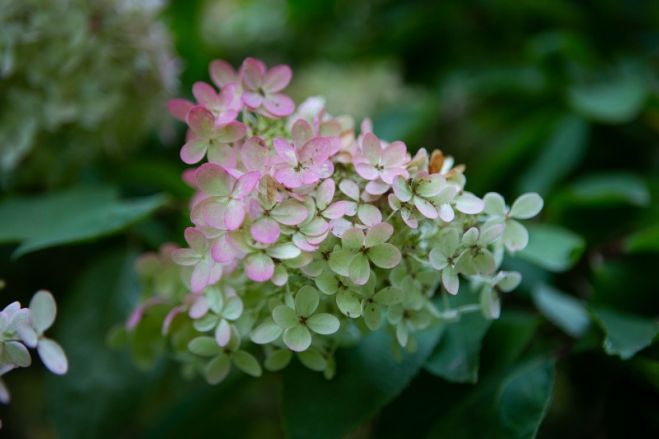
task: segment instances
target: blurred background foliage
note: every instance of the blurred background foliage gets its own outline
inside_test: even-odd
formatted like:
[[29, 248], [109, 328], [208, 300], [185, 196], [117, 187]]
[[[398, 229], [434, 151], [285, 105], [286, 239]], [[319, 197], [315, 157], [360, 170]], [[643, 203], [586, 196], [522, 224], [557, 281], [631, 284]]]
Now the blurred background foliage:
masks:
[[[10, 0], [0, 4], [0, 276], [6, 285], [0, 296], [3, 305], [19, 297], [24, 302], [40, 287], [52, 290], [61, 306], [54, 332], [69, 355], [71, 367], [66, 378], [46, 376], [41, 366], [13, 372], [7, 379], [14, 401], [0, 414], [7, 437], [167, 437], [214, 435], [229, 437], [393, 437], [651, 437], [659, 435], [659, 349], [656, 345], [659, 310], [659, 122], [659, 2], [637, 0], [543, 1], [190, 0], [173, 1], [161, 8], [158, 1]], [[164, 359], [141, 371], [127, 352], [109, 348], [105, 338], [111, 327], [125, 319], [140, 293], [133, 266], [136, 255], [168, 241], [181, 241], [190, 189], [179, 178], [184, 168], [177, 158], [184, 127], [172, 124], [163, 104], [172, 95], [189, 96], [193, 82], [207, 79], [208, 61], [220, 57], [237, 64], [247, 55], [292, 65], [295, 73], [291, 92], [298, 102], [308, 95], [325, 95], [330, 112], [374, 117], [375, 131], [387, 140], [403, 139], [410, 148], [440, 148], [467, 165], [468, 187], [477, 194], [496, 190], [510, 199], [523, 191], [538, 191], [547, 201], [541, 220], [532, 228], [529, 248], [507, 263], [524, 274], [522, 288], [505, 298], [501, 319], [490, 324], [476, 315], [422, 336], [418, 352], [396, 363], [387, 342], [377, 335], [339, 358], [339, 373], [332, 383], [300, 368], [256, 380], [237, 375], [217, 388], [185, 379]], [[146, 354], [158, 346], [143, 346]]]

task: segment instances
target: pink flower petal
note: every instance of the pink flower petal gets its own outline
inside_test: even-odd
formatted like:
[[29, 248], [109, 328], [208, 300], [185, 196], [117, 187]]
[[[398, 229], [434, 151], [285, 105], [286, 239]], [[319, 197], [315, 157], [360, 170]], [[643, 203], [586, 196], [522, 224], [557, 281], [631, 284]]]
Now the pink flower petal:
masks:
[[202, 106], [194, 106], [187, 114], [186, 120], [191, 129], [197, 137], [204, 138], [209, 138], [215, 133], [215, 118], [211, 112]]
[[312, 128], [306, 120], [302, 119], [298, 119], [293, 125], [291, 129], [292, 138], [294, 144], [298, 146], [302, 146], [312, 138], [313, 134]]
[[382, 220], [382, 215], [380, 211], [374, 206], [369, 204], [363, 204], [358, 207], [358, 211], [357, 213], [358, 217], [363, 224], [367, 226], [372, 226], [381, 222]]
[[185, 239], [189, 246], [193, 250], [198, 254], [202, 255], [208, 251], [209, 247], [207, 239], [200, 231], [192, 227], [186, 228], [184, 233]]
[[241, 139], [245, 136], [246, 132], [246, 127], [241, 122], [234, 121], [220, 127], [217, 133], [217, 140], [223, 143], [231, 143]]
[[278, 93], [276, 94], [270, 94], [264, 99], [263, 104], [268, 111], [274, 115], [279, 117], [283, 117], [292, 114], [295, 108], [295, 105], [292, 99], [287, 96], [283, 94]]
[[323, 212], [323, 216], [328, 219], [336, 219], [341, 217], [345, 215], [351, 205], [351, 203], [345, 200], [341, 200], [334, 203], [327, 207]]
[[242, 224], [244, 220], [245, 216], [245, 208], [243, 202], [238, 200], [231, 200], [227, 203], [224, 218], [224, 222], [227, 229], [231, 231], [239, 228]]
[[399, 140], [388, 145], [384, 150], [382, 156], [382, 162], [383, 166], [388, 167], [400, 167], [404, 166], [407, 161], [407, 149], [405, 144]]
[[209, 73], [212, 80], [219, 88], [223, 87], [228, 84], [233, 83], [237, 83], [239, 78], [237, 73], [233, 67], [230, 64], [223, 60], [215, 60], [210, 63], [209, 69]]
[[362, 143], [362, 152], [364, 156], [368, 161], [371, 165], [375, 165], [379, 164], [382, 154], [382, 150], [380, 141], [374, 134], [370, 133], [366, 133], [363, 138]]
[[167, 106], [170, 113], [173, 117], [181, 121], [186, 122], [189, 111], [194, 107], [193, 103], [187, 100], [183, 99], [173, 99], [168, 102]]
[[252, 137], [247, 139], [240, 150], [241, 159], [246, 169], [263, 171], [268, 166], [269, 158], [269, 149], [263, 140], [258, 137]]
[[280, 235], [280, 228], [278, 223], [271, 218], [264, 217], [266, 218], [261, 218], [252, 224], [250, 230], [252, 236], [255, 240], [264, 244], [271, 244], [277, 241]]
[[303, 181], [301, 173], [297, 172], [290, 168], [281, 168], [276, 171], [274, 177], [276, 181], [282, 184], [287, 187], [292, 189], [297, 188], [303, 185]]
[[208, 312], [209, 308], [209, 303], [206, 296], [200, 294], [198, 295], [193, 295], [194, 299], [189, 309], [188, 314], [192, 319], [198, 319], [204, 316]]
[[191, 288], [194, 293], [198, 293], [202, 291], [209, 283], [210, 272], [211, 268], [210, 266], [211, 262], [208, 260], [201, 260], [194, 268], [191, 277]]
[[246, 58], [241, 67], [241, 75], [244, 85], [251, 90], [255, 90], [262, 86], [263, 80], [265, 73], [265, 66], [262, 61], [252, 58]]
[[212, 105], [218, 100], [218, 95], [216, 91], [213, 87], [206, 83], [201, 81], [198, 81], [193, 84], [192, 92], [197, 102], [205, 107], [210, 110]]
[[368, 182], [365, 188], [366, 192], [372, 195], [382, 195], [390, 189], [391, 185], [379, 179], [375, 179], [377, 180], [372, 180]]
[[214, 261], [225, 264], [230, 262], [242, 256], [237, 248], [231, 244], [231, 242], [225, 234], [216, 240], [211, 247], [211, 254]]
[[232, 195], [233, 197], [241, 200], [247, 197], [254, 189], [257, 185], [259, 181], [260, 177], [260, 171], [252, 171], [242, 175], [237, 181], [232, 191]]
[[385, 168], [381, 174], [382, 180], [389, 185], [391, 185], [397, 176], [402, 176], [408, 179], [409, 175], [406, 169], [402, 168]]
[[318, 249], [318, 245], [313, 245], [309, 243], [306, 237], [300, 233], [295, 233], [292, 238], [293, 243], [297, 246], [300, 250], [308, 252], [313, 252]]
[[182, 148], [180, 152], [180, 157], [183, 162], [187, 164], [195, 164], [202, 160], [205, 155], [207, 151], [208, 146], [208, 142], [206, 140], [194, 139], [187, 142]]
[[221, 167], [215, 164], [209, 163], [205, 163], [197, 169], [195, 176], [195, 181], [198, 188], [207, 195], [222, 197], [226, 197], [230, 195], [235, 180]]
[[263, 96], [261, 94], [254, 92], [245, 92], [242, 96], [242, 100], [246, 106], [252, 109], [256, 109], [260, 107], [264, 100]]
[[320, 184], [316, 190], [316, 203], [319, 209], [323, 210], [330, 204], [334, 196], [336, 185], [335, 187], [335, 182], [331, 179], [327, 179]]
[[245, 273], [248, 278], [256, 282], [264, 282], [270, 279], [273, 275], [275, 266], [273, 260], [268, 256], [262, 253], [255, 253], [248, 256], [244, 261]]
[[369, 163], [356, 163], [355, 168], [356, 172], [363, 178], [367, 180], [373, 180], [379, 177], [379, 173], [374, 166]]
[[278, 65], [271, 68], [267, 73], [263, 81], [263, 85], [264, 89], [271, 93], [275, 93], [280, 91], [289, 85], [292, 75], [292, 71], [290, 67], [286, 65]]
[[284, 140], [279, 138], [275, 138], [273, 142], [273, 146], [275, 150], [278, 157], [285, 163], [292, 167], [297, 166], [298, 162], [297, 155], [294, 147]]
[[182, 313], [184, 307], [176, 306], [169, 311], [164, 320], [161, 330], [161, 334], [164, 335], [168, 334], [170, 328], [176, 316]]
[[339, 184], [339, 188], [344, 194], [350, 198], [355, 201], [359, 201], [359, 193], [360, 195], [359, 187], [354, 181], [345, 179], [347, 180], [342, 180]]

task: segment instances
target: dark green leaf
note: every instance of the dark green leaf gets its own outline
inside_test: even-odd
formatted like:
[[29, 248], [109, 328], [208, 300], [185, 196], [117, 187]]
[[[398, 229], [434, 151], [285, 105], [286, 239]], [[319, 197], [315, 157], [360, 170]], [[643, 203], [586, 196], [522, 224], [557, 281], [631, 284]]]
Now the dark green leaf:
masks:
[[533, 291], [533, 299], [536, 306], [546, 318], [568, 334], [574, 337], [578, 337], [584, 333], [588, 328], [590, 321], [589, 315], [583, 303], [575, 298], [564, 293], [546, 284], [538, 284]]
[[655, 225], [636, 231], [625, 239], [624, 244], [625, 250], [630, 253], [653, 252], [659, 252], [659, 225]]
[[574, 169], [580, 162], [586, 150], [588, 137], [588, 123], [581, 118], [569, 115], [558, 121], [554, 132], [535, 159], [521, 176], [518, 185], [521, 192], [537, 192], [544, 195], [558, 182]]
[[458, 322], [447, 324], [441, 339], [426, 363], [425, 369], [433, 374], [454, 382], [469, 382], [473, 383], [478, 380], [479, 358], [482, 339], [485, 335], [492, 321], [486, 319], [479, 313], [470, 313], [462, 316]]
[[37, 197], [8, 199], [0, 204], [0, 240], [5, 242], [22, 241], [14, 254], [14, 258], [37, 250], [59, 245], [79, 242], [113, 234], [145, 217], [165, 203], [165, 196], [157, 195], [128, 200], [120, 200], [116, 191], [106, 187], [98, 188], [78, 188], [62, 192]]
[[650, 194], [646, 184], [640, 177], [632, 174], [604, 174], [602, 175], [592, 175], [582, 178], [570, 185], [565, 193], [564, 198], [571, 203], [583, 206], [613, 206], [623, 204], [627, 204], [635, 206], [645, 206], [649, 204], [650, 200]]
[[313, 437], [317, 439], [342, 437], [370, 418], [404, 389], [418, 372], [430, 354], [441, 332], [440, 327], [417, 334], [418, 343], [417, 350], [413, 353], [403, 353], [402, 360], [397, 360], [392, 351], [393, 340], [390, 335], [383, 331], [378, 331], [369, 335], [354, 349], [339, 352], [337, 375], [331, 380], [325, 380], [321, 374], [299, 367], [289, 366], [285, 373], [284, 385], [283, 408], [285, 429], [289, 437], [296, 439]]
[[559, 272], [567, 270], [575, 264], [579, 259], [585, 248], [585, 242], [579, 235], [554, 225], [528, 225], [529, 237], [529, 242], [527, 247], [516, 255], [552, 272]]
[[607, 354], [616, 355], [625, 360], [634, 356], [637, 352], [650, 345], [659, 331], [659, 322], [653, 320], [600, 307], [593, 311], [596, 318], [606, 335], [603, 346]]
[[645, 83], [634, 75], [623, 75], [619, 77], [602, 83], [577, 85], [569, 90], [568, 99], [570, 106], [576, 111], [586, 117], [599, 122], [610, 123], [622, 123], [627, 122], [639, 115], [647, 96], [647, 89]]
[[495, 438], [531, 438], [535, 436], [548, 408], [552, 395], [555, 371], [554, 362], [546, 357], [528, 361], [502, 374], [494, 375], [477, 385], [461, 399], [454, 402], [452, 409], [439, 415], [439, 419], [428, 437], [435, 438], [450, 438], [455, 439], [480, 437]]

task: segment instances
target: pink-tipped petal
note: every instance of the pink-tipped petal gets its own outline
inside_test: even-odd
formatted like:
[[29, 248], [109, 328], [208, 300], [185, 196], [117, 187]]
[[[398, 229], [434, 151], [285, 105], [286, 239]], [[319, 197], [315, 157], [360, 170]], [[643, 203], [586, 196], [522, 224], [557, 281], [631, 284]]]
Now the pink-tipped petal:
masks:
[[205, 163], [198, 168], [195, 174], [195, 181], [198, 188], [207, 195], [222, 197], [230, 196], [232, 186], [234, 185], [234, 179], [221, 167], [215, 164], [209, 163]]
[[209, 280], [211, 267], [210, 268], [211, 262], [208, 260], [201, 260], [194, 268], [191, 277], [191, 288], [194, 293], [199, 293], [209, 284]]
[[215, 132], [215, 118], [211, 112], [204, 107], [200, 106], [194, 106], [187, 114], [186, 120], [191, 129], [197, 137], [204, 138], [210, 138]]
[[371, 165], [377, 165], [380, 161], [383, 152], [380, 145], [380, 141], [374, 134], [370, 133], [366, 133], [363, 138], [362, 143], [362, 152], [364, 156], [368, 161]]
[[267, 110], [274, 115], [280, 117], [284, 117], [292, 114], [295, 108], [295, 104], [291, 98], [283, 94], [278, 93], [276, 94], [271, 94], [266, 97], [263, 102], [264, 105]]
[[298, 119], [293, 125], [291, 129], [292, 138], [295, 145], [299, 146], [303, 145], [311, 139], [313, 135], [313, 131], [311, 126], [306, 120], [302, 119]]
[[262, 171], [269, 165], [269, 150], [264, 141], [258, 137], [252, 137], [247, 139], [241, 148], [240, 153], [241, 159], [245, 167], [249, 170], [257, 170]]
[[355, 168], [356, 172], [363, 178], [367, 180], [373, 180], [379, 177], [379, 173], [375, 167], [369, 163], [356, 163]]
[[242, 100], [244, 104], [248, 107], [252, 109], [256, 109], [260, 107], [263, 103], [264, 99], [262, 95], [258, 93], [254, 92], [245, 92], [242, 96]]
[[244, 220], [245, 216], [245, 208], [243, 202], [238, 200], [231, 200], [227, 203], [224, 218], [225, 225], [227, 229], [231, 231], [239, 228], [242, 224]]
[[208, 147], [208, 142], [205, 140], [194, 139], [187, 142], [182, 148], [180, 152], [180, 157], [183, 162], [187, 164], [195, 164], [202, 160], [206, 154]]
[[189, 111], [194, 107], [193, 103], [187, 100], [183, 99], [173, 99], [168, 102], [167, 106], [170, 113], [173, 117], [181, 121], [186, 122]]
[[272, 278], [275, 268], [273, 260], [267, 255], [260, 253], [255, 253], [248, 256], [244, 261], [245, 273], [248, 278], [256, 282], [265, 282]]
[[276, 181], [285, 186], [289, 188], [294, 189], [299, 187], [303, 185], [302, 175], [290, 168], [281, 168], [276, 171], [274, 177]]
[[270, 218], [261, 218], [252, 224], [250, 230], [252, 236], [255, 240], [264, 244], [271, 244], [277, 241], [280, 235], [280, 227], [277, 222]]
[[275, 138], [273, 142], [273, 146], [278, 157], [280, 159], [285, 163], [293, 167], [297, 166], [298, 162], [297, 156], [295, 148], [286, 141], [279, 138]]
[[241, 122], [234, 121], [222, 126], [217, 133], [217, 140], [223, 143], [231, 143], [241, 139], [245, 136], [246, 132], [246, 127]]
[[257, 185], [259, 181], [261, 175], [259, 171], [252, 171], [242, 175], [237, 181], [232, 191], [232, 197], [236, 198], [241, 200], [247, 197], [254, 189]]
[[375, 195], [382, 195], [390, 189], [390, 182], [389, 184], [379, 179], [375, 179], [377, 180], [372, 180], [367, 183], [365, 190], [368, 194]]
[[213, 87], [206, 83], [201, 81], [193, 83], [192, 93], [198, 103], [210, 110], [209, 107], [213, 105], [218, 99], [218, 95], [216, 91]]
[[215, 60], [210, 63], [209, 69], [209, 73], [212, 80], [218, 87], [223, 87], [228, 84], [233, 83], [237, 83], [239, 79], [236, 71], [230, 64], [223, 60]]
[[383, 152], [382, 159], [382, 164], [386, 167], [402, 167], [407, 161], [407, 148], [405, 144], [399, 140], [388, 145]]
[[244, 85], [251, 90], [255, 90], [262, 86], [263, 80], [265, 73], [265, 66], [262, 61], [252, 58], [246, 58], [241, 67], [241, 75]]
[[280, 91], [287, 87], [292, 77], [292, 71], [290, 67], [286, 65], [278, 65], [271, 68], [264, 77], [263, 84], [264, 89], [271, 93], [275, 93]]

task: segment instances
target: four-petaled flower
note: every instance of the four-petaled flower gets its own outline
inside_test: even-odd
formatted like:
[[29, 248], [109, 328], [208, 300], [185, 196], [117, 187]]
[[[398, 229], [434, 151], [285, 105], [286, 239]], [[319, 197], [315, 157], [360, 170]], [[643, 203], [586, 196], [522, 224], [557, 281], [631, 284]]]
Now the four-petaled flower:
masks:
[[330, 266], [337, 274], [348, 277], [356, 284], [365, 285], [371, 274], [370, 260], [375, 266], [382, 268], [389, 269], [398, 265], [401, 259], [401, 254], [398, 248], [391, 244], [386, 243], [395, 231], [389, 223], [381, 223], [370, 228], [365, 235], [361, 229], [357, 228], [348, 229], [341, 237], [341, 247], [337, 246], [331, 254], [329, 262]]
[[292, 100], [287, 96], [279, 92], [288, 86], [292, 76], [292, 71], [288, 66], [284, 65], [275, 66], [268, 70], [263, 62], [249, 57], [245, 61], [241, 70], [243, 89], [243, 93], [242, 98], [245, 105], [253, 111], [257, 111], [265, 116], [272, 117], [280, 117], [290, 115], [294, 110], [295, 106]]
[[503, 242], [507, 249], [512, 252], [518, 251], [526, 247], [528, 240], [528, 231], [517, 219], [529, 219], [535, 216], [542, 210], [543, 204], [542, 198], [536, 193], [526, 193], [517, 198], [509, 210], [502, 196], [496, 193], [489, 193], [484, 196], [485, 208], [485, 212], [491, 217], [491, 221], [504, 224], [505, 228], [503, 235]]
[[317, 290], [309, 286], [304, 286], [296, 293], [293, 304], [287, 305], [279, 305], [272, 310], [272, 321], [267, 321], [255, 329], [251, 339], [257, 343], [267, 343], [276, 339], [283, 333], [283, 340], [287, 347], [293, 351], [300, 352], [307, 350], [312, 342], [311, 332], [323, 335], [329, 335], [338, 331], [340, 327], [340, 321], [334, 315], [327, 313], [317, 313], [320, 301], [320, 297]]
[[197, 293], [202, 291], [206, 286], [214, 284], [221, 278], [223, 269], [222, 265], [214, 260], [211, 255], [208, 239], [198, 229], [189, 226], [185, 231], [185, 238], [189, 248], [184, 248], [173, 251], [172, 258], [177, 264], [184, 266], [190, 266], [194, 267], [190, 279], [190, 285], [193, 292]]
[[181, 159], [187, 164], [194, 164], [202, 160], [206, 153], [211, 149], [235, 142], [243, 138], [246, 132], [246, 128], [242, 123], [235, 121], [224, 124], [217, 124], [214, 115], [204, 107], [198, 106], [191, 109], [187, 114], [186, 119], [190, 129], [188, 139], [180, 152]]

